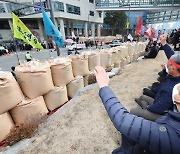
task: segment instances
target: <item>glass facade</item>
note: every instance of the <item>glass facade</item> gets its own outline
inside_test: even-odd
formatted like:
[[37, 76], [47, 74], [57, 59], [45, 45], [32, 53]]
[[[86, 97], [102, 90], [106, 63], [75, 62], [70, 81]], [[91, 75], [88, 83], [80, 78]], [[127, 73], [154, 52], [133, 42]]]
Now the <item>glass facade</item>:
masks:
[[180, 19], [180, 10], [177, 10], [173, 11], [169, 11], [155, 12], [149, 13], [147, 16], [147, 23], [154, 23], [166, 21], [175, 21], [179, 19]]

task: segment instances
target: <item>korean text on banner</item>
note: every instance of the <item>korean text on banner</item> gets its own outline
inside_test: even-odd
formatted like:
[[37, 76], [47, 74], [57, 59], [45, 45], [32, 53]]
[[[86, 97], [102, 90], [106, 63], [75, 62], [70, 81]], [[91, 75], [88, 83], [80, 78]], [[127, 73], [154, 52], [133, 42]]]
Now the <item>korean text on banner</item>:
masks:
[[18, 38], [24, 41], [25, 43], [29, 44], [35, 48], [42, 49], [43, 49], [42, 45], [38, 42], [38, 40], [25, 25], [14, 13], [12, 13], [13, 21], [14, 37], [17, 38]]

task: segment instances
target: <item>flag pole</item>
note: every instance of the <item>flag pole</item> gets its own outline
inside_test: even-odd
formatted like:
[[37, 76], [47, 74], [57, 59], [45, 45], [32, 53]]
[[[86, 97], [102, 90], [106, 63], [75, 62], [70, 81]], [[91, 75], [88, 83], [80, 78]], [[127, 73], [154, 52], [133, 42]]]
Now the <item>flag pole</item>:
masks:
[[[52, 8], [52, 4], [51, 0], [48, 0], [48, 7], [49, 5], [51, 19], [54, 25], [55, 25], [55, 21], [54, 14]], [[56, 48], [58, 57], [60, 54], [60, 50], [56, 42]]]
[[13, 38], [13, 43], [15, 46], [15, 50], [18, 62], [18, 65], [20, 65], [20, 62], [17, 50], [17, 44], [15, 40], [15, 38]]

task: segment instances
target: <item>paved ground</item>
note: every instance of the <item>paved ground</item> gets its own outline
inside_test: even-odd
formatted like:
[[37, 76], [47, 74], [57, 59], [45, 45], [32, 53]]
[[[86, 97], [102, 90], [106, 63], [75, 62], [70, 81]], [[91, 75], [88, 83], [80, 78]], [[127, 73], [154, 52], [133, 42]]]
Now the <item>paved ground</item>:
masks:
[[[10, 56], [1, 56], [0, 59], [0, 67], [2, 71], [11, 71], [11, 66], [17, 66], [18, 64], [17, 54], [15, 53], [11, 53]], [[57, 52], [52, 49], [46, 49], [38, 52], [34, 51], [29, 51], [31, 54], [33, 58], [41, 60], [45, 59], [49, 59], [51, 57], [55, 57], [53, 58], [57, 57]], [[25, 55], [27, 51], [18, 51], [18, 56], [20, 61], [25, 61]], [[60, 53], [62, 56], [66, 56], [68, 51], [66, 48], [60, 48]], [[82, 50], [78, 50], [79, 53], [80, 51], [80, 53], [84, 51], [91, 51], [95, 49], [95, 47], [93, 47], [91, 48]], [[105, 48], [109, 47], [108, 45], [104, 45], [103, 48]]]

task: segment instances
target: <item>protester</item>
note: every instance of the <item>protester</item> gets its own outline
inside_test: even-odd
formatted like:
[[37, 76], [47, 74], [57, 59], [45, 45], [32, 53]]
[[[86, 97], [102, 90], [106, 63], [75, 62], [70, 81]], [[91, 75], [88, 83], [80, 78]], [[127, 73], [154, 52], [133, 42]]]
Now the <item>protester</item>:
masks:
[[127, 42], [128, 41], [132, 42], [133, 40], [133, 38], [131, 34], [128, 34], [127, 38]]
[[[122, 142], [121, 147], [116, 149], [111, 153], [116, 154], [141, 154], [145, 153], [160, 154], [179, 154], [180, 148], [179, 144], [180, 142], [180, 103], [180, 90], [171, 96], [175, 97], [174, 103], [176, 103], [177, 111], [170, 111], [165, 115], [160, 118], [155, 122], [149, 121], [131, 114], [126, 110], [109, 87], [108, 88], [109, 79], [103, 67], [98, 66], [94, 72], [96, 77], [97, 82], [100, 88], [99, 93], [101, 99], [109, 116], [115, 127], [122, 135]], [[180, 89], [180, 86], [179, 84], [178, 87]]]
[[30, 53], [28, 51], [25, 56], [25, 58], [27, 62], [31, 61], [32, 57]]
[[144, 57], [144, 59], [151, 58], [155, 58], [157, 55], [159, 50], [157, 44], [157, 43], [155, 40], [152, 44], [151, 48], [150, 46], [150, 50]]
[[180, 50], [180, 46], [178, 49], [177, 46], [178, 42], [179, 44], [180, 34], [180, 27], [177, 32], [175, 32], [173, 39], [174, 40], [173, 45], [174, 43], [174, 50]]
[[160, 39], [159, 37], [162, 47], [162, 48], [164, 51], [167, 57], [168, 60], [174, 53], [174, 51], [173, 50], [167, 42], [167, 40], [166, 42], [167, 36], [164, 34], [160, 35]]
[[[144, 88], [143, 91], [143, 95], [145, 95], [149, 96], [153, 98], [155, 98], [155, 94], [151, 89], [155, 87], [160, 86], [162, 81], [164, 80], [168, 73], [168, 70], [166, 65], [162, 64], [163, 67], [162, 72], [161, 70], [158, 74], [159, 76], [157, 80], [159, 81], [154, 83], [153, 83], [151, 87], [149, 88]], [[160, 34], [160, 40], [159, 40], [162, 46], [161, 45], [162, 51], [163, 49], [166, 55], [168, 60], [174, 53], [174, 52], [170, 46], [168, 45], [166, 39], [167, 41], [167, 39], [166, 35], [162, 34], [161, 36]]]
[[155, 98], [154, 99], [150, 97], [143, 95], [138, 99], [136, 101], [139, 105], [140, 106], [131, 109], [130, 112], [131, 113], [141, 117], [143, 117], [146, 119], [154, 121], [161, 116], [168, 110], [172, 110], [173, 106], [172, 99], [172, 90], [174, 86], [175, 85], [180, 82], [180, 56], [179, 54], [176, 54], [172, 55], [168, 62], [167, 66], [168, 70], [168, 74], [160, 85], [155, 87], [151, 89], [155, 94]]

